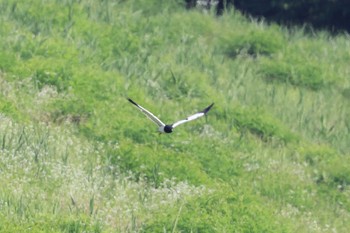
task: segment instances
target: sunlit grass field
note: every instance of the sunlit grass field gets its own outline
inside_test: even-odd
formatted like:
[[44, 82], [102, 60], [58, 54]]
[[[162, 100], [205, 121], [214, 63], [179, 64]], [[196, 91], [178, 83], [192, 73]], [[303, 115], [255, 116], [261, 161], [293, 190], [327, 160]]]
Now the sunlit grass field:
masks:
[[[350, 39], [347, 34], [331, 35], [323, 31], [312, 31], [298, 27], [289, 29], [246, 18], [231, 9], [221, 17], [200, 9], [186, 10], [182, 1], [131, 0], [127, 1], [55, 0], [0, 0], [0, 232], [271, 232], [348, 232], [350, 224]], [[208, 116], [180, 126], [170, 135], [158, 135], [156, 126], [145, 117], [126, 100], [128, 96], [154, 113], [168, 124], [215, 103]]]

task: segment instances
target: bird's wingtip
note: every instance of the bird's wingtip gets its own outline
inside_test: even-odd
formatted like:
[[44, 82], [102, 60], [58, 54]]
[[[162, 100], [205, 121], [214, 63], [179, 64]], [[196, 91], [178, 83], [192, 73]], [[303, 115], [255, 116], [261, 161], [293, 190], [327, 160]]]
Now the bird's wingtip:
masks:
[[127, 98], [128, 101], [137, 106], [138, 104], [131, 99], [129, 98]]
[[213, 103], [210, 105], [202, 111], [205, 115], [212, 107], [213, 107], [214, 103]]

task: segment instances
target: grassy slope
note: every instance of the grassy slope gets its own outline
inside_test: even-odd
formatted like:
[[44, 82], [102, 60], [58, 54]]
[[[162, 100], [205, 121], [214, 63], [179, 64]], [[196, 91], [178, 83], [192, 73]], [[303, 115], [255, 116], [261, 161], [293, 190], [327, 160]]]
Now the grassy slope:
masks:
[[[0, 120], [0, 231], [5, 232], [163, 232], [347, 232], [350, 226], [350, 156], [350, 126], [349, 37], [342, 35], [331, 37], [324, 33], [306, 35], [299, 27], [292, 31], [258, 22], [250, 22], [233, 11], [220, 18], [194, 11], [186, 11], [178, 4], [155, 1], [22, 1], [0, 1]], [[207, 118], [181, 126], [171, 135], [158, 136], [153, 125], [124, 100], [128, 95], [169, 122], [182, 117], [213, 102], [217, 103]]]

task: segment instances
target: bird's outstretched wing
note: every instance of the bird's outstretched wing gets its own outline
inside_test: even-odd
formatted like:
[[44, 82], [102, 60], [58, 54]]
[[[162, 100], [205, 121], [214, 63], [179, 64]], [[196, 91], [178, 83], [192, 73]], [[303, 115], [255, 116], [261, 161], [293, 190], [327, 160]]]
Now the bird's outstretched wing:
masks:
[[151, 120], [160, 127], [165, 125], [162, 121], [149, 111], [141, 106], [139, 105], [135, 102], [129, 98], [128, 97], [128, 101], [135, 105], [139, 110], [143, 113]]
[[173, 124], [172, 125], [173, 129], [174, 128], [182, 124], [196, 119], [205, 115], [206, 115], [207, 112], [211, 109], [214, 104], [213, 102], [212, 104], [207, 107], [203, 110], [187, 117], [187, 118], [176, 122]]

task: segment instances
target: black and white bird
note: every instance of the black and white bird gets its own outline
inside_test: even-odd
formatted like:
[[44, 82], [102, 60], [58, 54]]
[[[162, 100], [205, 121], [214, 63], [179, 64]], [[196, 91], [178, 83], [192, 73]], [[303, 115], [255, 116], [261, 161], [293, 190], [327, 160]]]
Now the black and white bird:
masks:
[[166, 124], [162, 122], [162, 121], [149, 111], [138, 104], [129, 98], [128, 97], [128, 101], [135, 105], [135, 106], [159, 127], [158, 130], [161, 133], [169, 133], [173, 132], [173, 129], [178, 126], [182, 124], [196, 119], [205, 115], [211, 109], [214, 104], [215, 103], [213, 103], [201, 111], [187, 117], [186, 119], [180, 120], [172, 124]]

